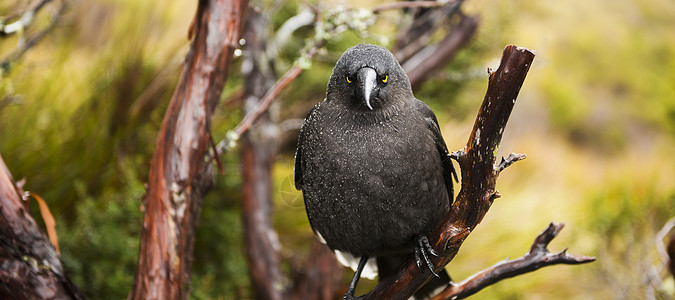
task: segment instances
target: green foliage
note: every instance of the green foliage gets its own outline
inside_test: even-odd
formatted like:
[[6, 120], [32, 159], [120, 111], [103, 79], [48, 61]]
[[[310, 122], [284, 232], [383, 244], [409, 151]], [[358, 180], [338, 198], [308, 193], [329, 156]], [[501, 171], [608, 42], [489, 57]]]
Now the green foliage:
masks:
[[655, 186], [649, 186], [644, 189], [631, 182], [619, 181], [608, 185], [607, 190], [601, 191], [590, 200], [591, 211], [589, 231], [594, 232], [595, 238], [602, 241], [598, 246], [598, 253], [603, 262], [592, 269], [596, 274], [597, 278], [602, 278], [607, 284], [614, 285], [618, 282], [624, 282], [619, 290], [605, 295], [609, 296], [615, 293], [623, 295], [628, 298], [642, 298], [645, 294], [654, 293], [656, 299], [672, 299], [672, 286], [669, 292], [667, 287], [651, 281], [647, 276], [658, 276], [658, 267], [654, 268], [654, 263], [661, 261], [654, 246], [655, 234], [667, 220], [675, 215], [675, 191], [665, 195]]
[[252, 297], [243, 246], [240, 212], [239, 192], [240, 178], [237, 153], [234, 151], [226, 156], [223, 162], [227, 173], [218, 179], [212, 189], [202, 202], [201, 215], [196, 234], [194, 256], [194, 266], [191, 296], [197, 299], [231, 299], [235, 294], [237, 298], [248, 298]]
[[128, 176], [120, 175], [128, 181], [123, 188], [118, 187], [102, 193], [103, 197], [93, 198], [86, 195], [84, 183], [75, 183], [82, 197], [77, 203], [76, 210], [77, 218], [71, 221], [72, 224], [57, 223], [57, 229], [59, 233], [63, 262], [72, 279], [89, 298], [96, 299], [122, 299], [126, 297], [133, 282], [136, 266], [138, 252], [139, 238], [142, 221], [142, 215], [139, 210], [144, 189], [141, 184]]

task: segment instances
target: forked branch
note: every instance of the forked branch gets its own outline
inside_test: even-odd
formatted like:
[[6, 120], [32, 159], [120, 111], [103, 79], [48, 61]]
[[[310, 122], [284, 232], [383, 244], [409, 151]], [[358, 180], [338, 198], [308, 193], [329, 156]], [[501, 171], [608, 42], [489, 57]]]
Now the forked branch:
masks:
[[481, 271], [458, 283], [452, 283], [432, 299], [436, 300], [445, 299], [459, 299], [467, 297], [476, 293], [484, 288], [504, 279], [513, 277], [537, 270], [543, 267], [558, 264], [580, 264], [595, 261], [596, 257], [578, 256], [569, 254], [566, 250], [558, 253], [550, 253], [547, 247], [552, 240], [564, 228], [564, 223], [551, 223], [543, 232], [539, 234], [533, 243], [528, 253], [518, 259], [502, 261], [487, 269]]

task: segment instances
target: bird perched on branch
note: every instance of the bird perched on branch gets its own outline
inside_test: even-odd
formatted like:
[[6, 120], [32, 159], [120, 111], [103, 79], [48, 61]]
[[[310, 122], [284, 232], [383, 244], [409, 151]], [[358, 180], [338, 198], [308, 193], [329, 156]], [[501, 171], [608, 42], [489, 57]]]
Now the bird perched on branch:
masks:
[[[428, 255], [437, 255], [429, 244], [427, 237], [448, 211], [453, 199], [452, 175], [456, 176], [434, 113], [426, 104], [414, 97], [408, 77], [391, 52], [380, 46], [360, 44], [347, 50], [338, 61], [328, 82], [326, 99], [315, 106], [308, 114], [301, 128], [295, 160], [295, 187], [302, 190], [309, 221], [314, 231], [340, 258], [351, 257], [360, 258], [354, 277], [344, 299], [354, 299], [354, 290], [362, 271], [370, 258], [374, 257], [380, 278], [396, 272], [404, 261], [414, 256], [419, 267], [434, 273], [434, 267]], [[435, 287], [449, 284], [449, 277], [443, 269], [440, 274], [414, 295], [423, 296]]]

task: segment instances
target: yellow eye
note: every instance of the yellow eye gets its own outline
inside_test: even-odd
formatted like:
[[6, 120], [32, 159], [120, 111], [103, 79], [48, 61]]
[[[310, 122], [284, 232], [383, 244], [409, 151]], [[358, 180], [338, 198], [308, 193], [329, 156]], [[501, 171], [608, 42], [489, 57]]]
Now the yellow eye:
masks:
[[346, 77], [346, 81], [349, 83], [352, 83], [352, 80], [348, 74]]
[[387, 83], [388, 79], [388, 75], [386, 75], [382, 78], [382, 82], [384, 83]]

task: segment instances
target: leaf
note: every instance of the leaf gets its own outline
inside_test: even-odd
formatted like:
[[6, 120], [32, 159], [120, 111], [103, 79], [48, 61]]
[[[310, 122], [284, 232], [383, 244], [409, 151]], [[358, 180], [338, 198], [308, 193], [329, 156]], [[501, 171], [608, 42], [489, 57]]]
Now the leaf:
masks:
[[31, 193], [31, 196], [36, 199], [39, 205], [40, 213], [45, 224], [48, 236], [50, 241], [55, 248], [58, 254], [60, 255], [60, 251], [58, 243], [58, 237], [55, 228], [55, 219], [51, 213], [49, 208], [45, 201], [38, 195], [34, 193]]

